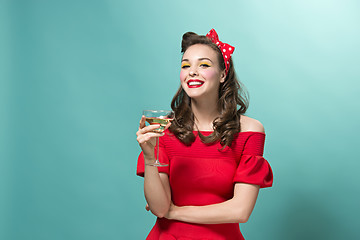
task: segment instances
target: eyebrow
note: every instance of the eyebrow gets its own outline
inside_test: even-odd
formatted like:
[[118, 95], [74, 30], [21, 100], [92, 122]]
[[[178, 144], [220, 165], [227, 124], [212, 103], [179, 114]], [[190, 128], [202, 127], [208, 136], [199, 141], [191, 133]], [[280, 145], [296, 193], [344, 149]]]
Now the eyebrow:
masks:
[[[210, 60], [208, 61], [212, 62], [211, 59], [207, 58], [200, 58], [197, 60], [201, 60], [199, 61], [204, 60]], [[187, 59], [182, 59], [182, 63], [184, 61], [190, 61]]]

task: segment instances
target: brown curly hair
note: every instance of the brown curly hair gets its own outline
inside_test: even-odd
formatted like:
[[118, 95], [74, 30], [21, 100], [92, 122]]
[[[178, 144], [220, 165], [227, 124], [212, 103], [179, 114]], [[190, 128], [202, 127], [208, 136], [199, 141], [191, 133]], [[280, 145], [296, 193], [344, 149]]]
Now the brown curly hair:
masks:
[[[230, 58], [230, 65], [228, 73], [224, 82], [220, 84], [219, 91], [218, 108], [220, 115], [213, 122], [214, 131], [210, 135], [205, 136], [198, 130], [198, 135], [203, 142], [209, 144], [219, 141], [222, 146], [231, 146], [231, 144], [235, 134], [241, 131], [240, 120], [240, 115], [245, 113], [248, 107], [248, 95], [243, 86], [237, 79], [232, 60]], [[195, 121], [191, 106], [191, 98], [187, 95], [181, 85], [172, 100], [171, 107], [175, 113], [175, 118], [169, 129], [180, 141], [187, 145], [190, 145], [196, 140], [193, 131]], [[220, 70], [225, 70], [225, 64], [220, 49], [209, 39], [205, 36], [190, 32], [188, 32], [183, 35], [181, 47], [182, 55], [191, 46], [197, 44], [203, 44], [209, 46], [217, 52]]]

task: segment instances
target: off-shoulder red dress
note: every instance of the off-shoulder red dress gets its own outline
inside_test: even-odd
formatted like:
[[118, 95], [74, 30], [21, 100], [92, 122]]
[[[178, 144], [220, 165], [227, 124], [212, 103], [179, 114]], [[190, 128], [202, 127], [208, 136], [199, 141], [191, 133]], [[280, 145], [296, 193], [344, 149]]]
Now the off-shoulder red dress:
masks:
[[[272, 187], [273, 177], [272, 170], [269, 164], [263, 157], [263, 153], [265, 138], [265, 134], [261, 132], [241, 132], [236, 134], [232, 143], [231, 147], [225, 147], [222, 151], [220, 143], [210, 144], [204, 144], [197, 135], [196, 140], [189, 146], [185, 145], [167, 130], [164, 136], [160, 137], [159, 144], [159, 158], [160, 162], [170, 164], [166, 167], [158, 167], [159, 172], [168, 173], [171, 190], [171, 195], [173, 203], [178, 206], [185, 206], [189, 205], [196, 206], [208, 205], [223, 202], [232, 198], [234, 189], [234, 184], [238, 182], [260, 185], [261, 188]], [[214, 240], [240, 240], [244, 239], [240, 231], [239, 224], [235, 223], [217, 224], [196, 224], [170, 220], [163, 218], [157, 218], [157, 221], [146, 239], [151, 240], [201, 240], [209, 239]], [[144, 162], [142, 152], [138, 158], [137, 171], [137, 175], [144, 176]], [[212, 132], [201, 132], [202, 134], [207, 135]], [[193, 132], [196, 136], [197, 132]]]

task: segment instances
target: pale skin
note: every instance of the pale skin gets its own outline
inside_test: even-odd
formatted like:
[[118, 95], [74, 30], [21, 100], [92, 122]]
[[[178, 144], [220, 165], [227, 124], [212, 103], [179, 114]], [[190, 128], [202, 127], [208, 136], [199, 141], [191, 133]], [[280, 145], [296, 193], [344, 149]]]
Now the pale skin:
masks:
[[143, 152], [145, 164], [144, 179], [144, 192], [147, 203], [152, 213], [160, 218], [165, 216], [168, 211], [170, 207], [171, 199], [171, 193], [168, 175], [163, 173], [159, 173], [157, 167], [147, 165], [155, 162], [154, 150], [156, 143], [156, 137], [161, 137], [164, 133], [157, 133], [151, 132], [161, 125], [155, 125], [145, 126], [145, 116], [141, 117], [139, 129], [137, 133], [137, 140]]
[[[232, 198], [221, 203], [202, 206], [177, 206], [172, 203], [171, 198], [171, 190], [168, 175], [164, 173], [159, 173], [157, 167], [146, 165], [155, 162], [154, 150], [156, 137], [160, 137], [162, 134], [151, 132], [159, 126], [156, 125], [146, 126], [144, 115], [140, 121], [139, 129], [137, 132], [137, 140], [143, 152], [145, 164], [144, 183], [144, 191], [147, 204], [146, 209], [151, 211], [155, 215], [160, 218], [164, 217], [169, 219], [201, 224], [242, 223], [247, 222], [252, 212], [256, 202], [260, 186], [243, 183], [234, 183], [234, 193]], [[191, 99], [191, 107], [195, 117], [195, 124], [194, 129], [204, 131], [213, 130], [212, 125], [213, 120], [220, 115], [217, 109], [218, 91], [220, 83], [224, 81], [226, 76], [224, 71], [220, 71], [216, 51], [205, 45], [197, 44], [188, 48], [183, 56], [182, 66], [180, 76], [181, 85]], [[240, 121], [242, 131], [264, 132], [263, 125], [258, 121], [246, 116], [241, 116]], [[196, 88], [192, 88], [187, 84], [189, 80], [196, 79], [203, 82], [203, 86]]]

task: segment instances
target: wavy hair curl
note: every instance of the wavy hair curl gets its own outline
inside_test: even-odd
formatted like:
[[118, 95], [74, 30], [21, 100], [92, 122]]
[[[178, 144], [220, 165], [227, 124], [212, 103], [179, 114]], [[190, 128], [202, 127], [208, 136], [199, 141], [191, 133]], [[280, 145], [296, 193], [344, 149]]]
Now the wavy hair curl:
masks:
[[[199, 130], [198, 133], [199, 137], [204, 143], [211, 144], [219, 141], [223, 148], [229, 145], [230, 147], [235, 134], [241, 131], [240, 120], [240, 115], [245, 113], [248, 107], [248, 94], [242, 84], [237, 79], [232, 59], [230, 59], [230, 63], [229, 70], [224, 82], [220, 84], [219, 91], [218, 108], [220, 116], [213, 120], [213, 126], [214, 130], [210, 135], [204, 136]], [[180, 86], [172, 100], [171, 105], [172, 110], [175, 112], [175, 118], [169, 129], [176, 137], [186, 145], [190, 145], [194, 142], [196, 137], [194, 131], [195, 118], [191, 108], [191, 100], [180, 84]], [[208, 46], [215, 50], [217, 53], [219, 65], [221, 71], [225, 70], [225, 64], [220, 49], [209, 39], [205, 36], [190, 32], [186, 32], [182, 38], [181, 51], [183, 55], [190, 46], [197, 44], [203, 44]]]

